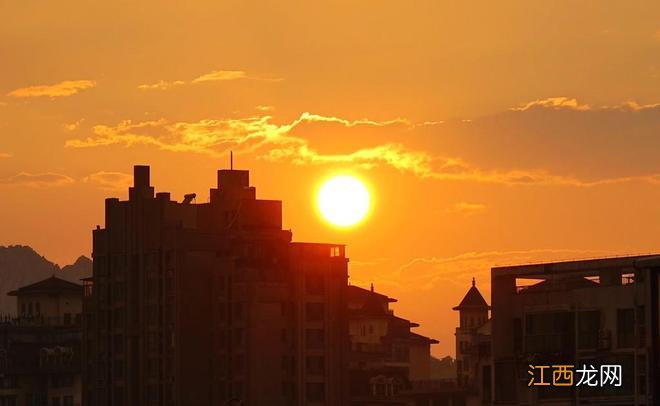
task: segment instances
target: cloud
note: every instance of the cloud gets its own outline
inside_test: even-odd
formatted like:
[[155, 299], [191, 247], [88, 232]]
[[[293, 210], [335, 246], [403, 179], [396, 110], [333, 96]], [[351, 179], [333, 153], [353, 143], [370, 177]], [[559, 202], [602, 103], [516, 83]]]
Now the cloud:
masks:
[[281, 81], [281, 78], [271, 78], [248, 75], [245, 71], [239, 70], [215, 70], [201, 75], [189, 81], [181, 80], [167, 81], [161, 80], [155, 83], [138, 85], [138, 89], [143, 90], [164, 90], [188, 84], [197, 84], [209, 82], [230, 81], [242, 79], [246, 79], [266, 81]]
[[0, 159], [6, 159], [12, 157], [12, 155], [8, 153], [0, 152]]
[[69, 80], [50, 85], [40, 85], [21, 88], [16, 89], [8, 93], [7, 96], [19, 98], [41, 97], [44, 96], [52, 98], [59, 97], [64, 97], [74, 95], [83, 90], [95, 87], [96, 86], [96, 82], [89, 80]]
[[[419, 126], [402, 118], [380, 121], [366, 119], [350, 120], [339, 117], [319, 115], [305, 112], [291, 122], [277, 123], [268, 115], [236, 119], [204, 119], [192, 122], [170, 122], [164, 119], [141, 122], [123, 121], [114, 126], [97, 125], [92, 128], [93, 134], [85, 139], [70, 139], [65, 142], [67, 147], [81, 148], [117, 145], [129, 147], [135, 145], [148, 145], [167, 151], [200, 153], [215, 157], [224, 156], [231, 150], [238, 154], [247, 153], [268, 161], [307, 165], [348, 164], [368, 169], [384, 166], [424, 178], [449, 181], [493, 183], [513, 186], [520, 185], [534, 185], [587, 187], [628, 182], [640, 182], [660, 184], [660, 173], [655, 171], [638, 174], [594, 177], [590, 178], [552, 172], [544, 169], [526, 168], [487, 169], [460, 157], [434, 154], [429, 150], [411, 149], [399, 141], [365, 146], [342, 153], [325, 153], [313, 147], [308, 139], [297, 134], [296, 129], [309, 123], [338, 125], [345, 128], [370, 127], [388, 134], [400, 133], [409, 138], [407, 131]], [[438, 136], [446, 143], [461, 134], [461, 146], [473, 138], [475, 147], [503, 148], [504, 159], [515, 152], [503, 147], [508, 143], [520, 141], [510, 139], [512, 134], [517, 137], [533, 136], [539, 138], [547, 125], [540, 130], [536, 129], [538, 119], [518, 116], [523, 113], [476, 120], [470, 123], [446, 123], [441, 126], [442, 131]], [[611, 112], [615, 114], [634, 114], [633, 109], [651, 109], [650, 105], [629, 104], [616, 110], [599, 110], [599, 114]], [[507, 159], [504, 165], [529, 156], [518, 154], [514, 160]], [[587, 117], [590, 121], [601, 125], [602, 117]], [[591, 110], [581, 110], [581, 114], [597, 114]], [[527, 139], [528, 148], [538, 146]], [[480, 132], [460, 134], [465, 129]], [[532, 164], [545, 163], [541, 157]], [[540, 139], [541, 145], [547, 145], [547, 139]], [[541, 117], [541, 124], [549, 119]], [[480, 154], [479, 160], [489, 156]], [[502, 138], [506, 140], [503, 144], [497, 141]], [[555, 122], [562, 124], [558, 117]], [[550, 110], [559, 114], [559, 110]]]
[[71, 123], [67, 123], [63, 125], [64, 129], [69, 132], [76, 131], [84, 121], [84, 119], [81, 119]]
[[274, 110], [274, 106], [268, 105], [258, 105], [254, 108], [258, 111], [262, 112], [266, 112]]
[[541, 249], [499, 251], [467, 252], [448, 257], [422, 257], [414, 258], [400, 266], [397, 270], [386, 276], [386, 279], [399, 281], [411, 289], [420, 288], [424, 290], [430, 290], [441, 284], [444, 285], [448, 284], [465, 288], [474, 276], [483, 288], [489, 292], [490, 271], [492, 267], [510, 265], [563, 261], [598, 257], [611, 256], [619, 253], [610, 251], [598, 250], [564, 249], [541, 248]]
[[526, 111], [531, 109], [540, 108], [563, 109], [567, 109], [581, 111], [587, 111], [591, 109], [591, 106], [587, 104], [580, 104], [575, 98], [561, 97], [552, 97], [544, 99], [538, 99], [510, 109], [514, 111]]
[[204, 74], [192, 80], [192, 83], [197, 83], [217, 81], [226, 81], [247, 78], [247, 74], [243, 71], [231, 70], [216, 70], [211, 72]]
[[34, 187], [52, 187], [68, 185], [74, 183], [74, 179], [66, 175], [51, 172], [43, 173], [35, 173], [21, 172], [7, 178], [0, 179], [0, 184], [9, 185], [24, 185]]
[[487, 206], [481, 203], [477, 203], [463, 202], [463, 201], [455, 204], [451, 207], [446, 209], [446, 212], [451, 213], [457, 213], [467, 215], [475, 214], [480, 213], [486, 210]]
[[169, 89], [173, 87], [184, 85], [186, 82], [180, 80], [172, 81], [165, 81], [161, 80], [151, 84], [142, 84], [138, 86], [138, 89], [143, 90], [165, 90]]
[[93, 173], [83, 178], [83, 182], [95, 185], [105, 190], [111, 190], [115, 191], [120, 190], [126, 190], [132, 183], [132, 176], [126, 173], [118, 172], [98, 171], [100, 172]]
[[609, 106], [605, 105], [597, 106], [593, 106], [589, 104], [580, 103], [576, 98], [563, 97], [552, 97], [544, 99], [538, 99], [521, 105], [517, 107], [510, 108], [511, 111], [525, 112], [529, 110], [538, 109], [571, 110], [586, 112], [589, 111], [615, 110], [626, 111], [639, 111], [655, 109], [660, 107], [660, 103], [648, 104], [641, 104], [635, 101], [627, 101], [617, 105]]

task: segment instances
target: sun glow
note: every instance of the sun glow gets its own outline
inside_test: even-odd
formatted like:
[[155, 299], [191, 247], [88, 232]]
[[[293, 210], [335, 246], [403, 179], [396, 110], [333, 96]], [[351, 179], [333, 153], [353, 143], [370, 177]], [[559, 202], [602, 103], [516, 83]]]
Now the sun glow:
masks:
[[320, 189], [317, 198], [318, 209], [325, 220], [334, 225], [340, 227], [348, 227], [357, 224], [366, 217], [370, 207], [370, 196], [368, 190], [362, 182], [353, 176], [344, 175], [340, 175], [327, 180]]

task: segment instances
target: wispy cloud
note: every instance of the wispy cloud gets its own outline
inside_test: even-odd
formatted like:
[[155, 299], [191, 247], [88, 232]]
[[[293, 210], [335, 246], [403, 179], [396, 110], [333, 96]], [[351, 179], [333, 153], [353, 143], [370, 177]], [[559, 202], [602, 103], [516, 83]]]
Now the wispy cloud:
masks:
[[268, 105], [258, 105], [254, 108], [258, 111], [263, 112], [267, 112], [272, 111], [274, 110], [274, 106]]
[[12, 155], [8, 153], [2, 152], [0, 152], [0, 159], [6, 159], [12, 157]]
[[255, 75], [250, 75], [244, 71], [240, 70], [215, 70], [201, 75], [188, 81], [184, 80], [177, 80], [169, 81], [161, 80], [157, 82], [148, 84], [142, 84], [138, 86], [138, 89], [145, 90], [164, 90], [188, 84], [197, 84], [210, 82], [231, 81], [242, 79], [269, 81], [280, 81], [284, 79], [274, 77], [272, 78]]
[[123, 121], [114, 126], [97, 125], [92, 128], [93, 135], [84, 139], [70, 139], [66, 141], [66, 147], [83, 148], [117, 145], [129, 147], [135, 145], [150, 145], [166, 151], [203, 153], [214, 157], [226, 155], [230, 149], [237, 153], [250, 153], [268, 161], [287, 162], [297, 165], [348, 164], [368, 169], [380, 166], [388, 166], [402, 172], [422, 177], [446, 181], [463, 181], [493, 183], [509, 185], [543, 185], [585, 187], [635, 181], [660, 184], [660, 174], [587, 180], [571, 176], [559, 175], [536, 169], [486, 170], [457, 157], [434, 156], [425, 151], [410, 149], [400, 143], [389, 143], [361, 148], [350, 152], [338, 154], [326, 154], [312, 147], [307, 139], [294, 134], [294, 129], [307, 123], [327, 123], [338, 124], [347, 128], [361, 126], [391, 128], [398, 126], [409, 128], [416, 126], [407, 120], [399, 118], [385, 121], [376, 121], [367, 119], [349, 120], [344, 118], [307, 113], [303, 113], [300, 117], [288, 123], [276, 124], [269, 115], [239, 119], [204, 119], [194, 122], [170, 122], [164, 119], [141, 122]]
[[74, 183], [74, 179], [66, 175], [51, 172], [43, 173], [37, 173], [19, 172], [21, 173], [5, 178], [0, 178], [0, 184], [9, 185], [24, 185], [34, 187], [52, 187], [68, 185]]
[[138, 89], [145, 90], [165, 90], [186, 84], [186, 82], [181, 80], [171, 81], [167, 81], [161, 80], [157, 82], [149, 84], [142, 84], [138, 86]]
[[562, 97], [552, 97], [543, 99], [539, 99], [525, 103], [517, 107], [510, 108], [511, 111], [515, 111], [522, 112], [534, 109], [574, 110], [579, 111], [618, 110], [627, 111], [638, 111], [655, 109], [660, 107], [660, 103], [648, 104], [641, 104], [635, 101], [628, 101], [615, 105], [603, 105], [597, 106], [579, 102], [576, 98]]
[[240, 79], [247, 78], [247, 74], [243, 71], [237, 70], [216, 70], [202, 75], [192, 80], [192, 83], [197, 83], [217, 81], [224, 81]]
[[110, 190], [114, 191], [125, 190], [132, 184], [132, 176], [126, 173], [118, 172], [99, 171], [91, 174], [83, 178], [83, 182], [95, 185], [105, 190]]
[[429, 290], [441, 284], [449, 284], [461, 287], [467, 286], [470, 279], [475, 276], [477, 281], [481, 281], [481, 286], [489, 290], [490, 272], [492, 267], [500, 266], [572, 260], [615, 255], [619, 253], [603, 250], [594, 250], [541, 248], [543, 249], [497, 251], [467, 252], [448, 257], [420, 257], [412, 259], [390, 274], [387, 278], [400, 281], [411, 288], [419, 287], [424, 290]]
[[486, 210], [487, 206], [481, 203], [474, 203], [461, 201], [456, 203], [452, 206], [446, 209], [446, 212], [451, 213], [456, 213], [460, 214], [469, 215], [480, 213]]
[[65, 123], [63, 126], [63, 128], [67, 131], [71, 132], [75, 131], [80, 128], [81, 125], [84, 121], [84, 119], [80, 119], [70, 123]]
[[68, 80], [50, 85], [39, 85], [20, 88], [14, 90], [8, 93], [7, 96], [19, 98], [44, 97], [56, 98], [57, 97], [64, 97], [74, 95], [83, 90], [95, 87], [96, 86], [96, 82], [89, 80]]
[[536, 108], [568, 109], [582, 111], [587, 111], [591, 109], [591, 106], [587, 104], [581, 104], [574, 98], [565, 97], [552, 97], [544, 99], [539, 99], [529, 102], [517, 107], [511, 108], [514, 111], [525, 111]]

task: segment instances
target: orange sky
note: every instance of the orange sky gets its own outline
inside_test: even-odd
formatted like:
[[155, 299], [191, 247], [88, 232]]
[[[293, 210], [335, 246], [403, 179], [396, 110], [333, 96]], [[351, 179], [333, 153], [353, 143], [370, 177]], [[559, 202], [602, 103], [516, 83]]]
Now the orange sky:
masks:
[[[227, 150], [235, 150], [236, 167], [249, 169], [259, 197], [284, 200], [284, 222], [298, 241], [347, 242], [352, 283], [365, 286], [374, 281], [376, 289], [399, 299], [395, 311], [422, 324], [418, 331], [440, 339], [435, 355], [453, 354], [456, 316], [451, 310], [468, 288], [471, 276], [489, 299], [489, 268], [496, 264], [660, 251], [660, 68], [660, 2], [518, 2], [370, 1], [288, 2], [207, 1], [188, 4], [160, 1], [139, 2], [4, 2], [0, 9], [0, 244], [27, 244], [62, 265], [91, 250], [91, 228], [103, 221], [103, 199], [108, 196], [126, 197], [126, 182], [133, 164], [151, 164], [153, 185], [179, 198], [192, 191], [205, 200], [218, 168], [228, 166]], [[316, 216], [313, 193], [321, 179], [337, 172], [355, 173], [370, 184], [375, 207], [366, 224], [346, 232], [330, 228]]]

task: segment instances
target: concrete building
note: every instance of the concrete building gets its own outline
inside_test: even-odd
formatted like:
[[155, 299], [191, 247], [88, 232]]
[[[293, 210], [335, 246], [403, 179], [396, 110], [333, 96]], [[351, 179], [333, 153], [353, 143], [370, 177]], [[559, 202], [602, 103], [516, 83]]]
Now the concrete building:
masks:
[[250, 186], [248, 170], [218, 170], [218, 187], [211, 189], [209, 203], [194, 203], [194, 194], [186, 195], [182, 202], [172, 201], [168, 192], [155, 193], [149, 179], [149, 166], [136, 166], [128, 200], [106, 199], [104, 228], [98, 227], [93, 233], [93, 277], [85, 282], [83, 390], [84, 404], [88, 406], [186, 406], [235, 404], [256, 405], [346, 405], [348, 392], [347, 379], [348, 324], [347, 319], [347, 260], [343, 245], [292, 242], [292, 231], [282, 229], [282, 202], [257, 199], [255, 188]]
[[438, 382], [432, 382], [430, 369], [431, 365], [431, 346], [439, 341], [414, 333], [411, 329], [420, 325], [403, 318], [397, 317], [388, 305], [397, 300], [376, 292], [355, 286], [348, 286], [349, 329], [351, 348], [349, 359], [351, 398], [351, 404], [355, 406], [388, 405], [429, 405], [428, 398], [442, 398], [451, 397], [455, 393], [441, 394], [443, 385]]
[[458, 306], [452, 309], [459, 312], [459, 325], [456, 329], [456, 378], [458, 386], [465, 390], [468, 398], [468, 404], [488, 404], [491, 399], [492, 386], [491, 339], [491, 320], [489, 316], [490, 307], [476, 286], [476, 282], [473, 277], [472, 285]]
[[[660, 405], [658, 377], [658, 327], [660, 256], [635, 256], [626, 257], [492, 268], [492, 342], [494, 370], [494, 404], [611, 405]], [[600, 366], [605, 364], [622, 365], [622, 386], [576, 386], [577, 376], [572, 386], [530, 386], [529, 365], [574, 365], [576, 369], [586, 365]]]
[[80, 318], [81, 310], [82, 286], [54, 277], [52, 277], [13, 291], [8, 294], [16, 297], [19, 314], [15, 317], [5, 316], [0, 322], [0, 406], [81, 406], [81, 356], [80, 351], [81, 337]]

